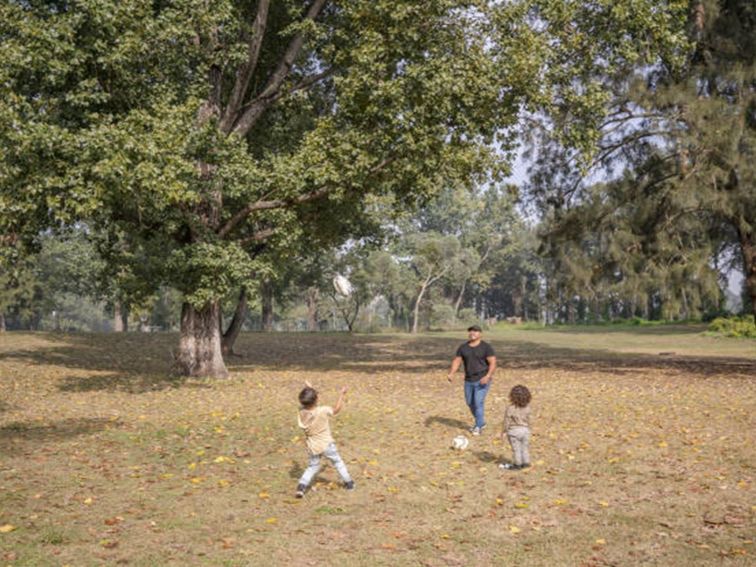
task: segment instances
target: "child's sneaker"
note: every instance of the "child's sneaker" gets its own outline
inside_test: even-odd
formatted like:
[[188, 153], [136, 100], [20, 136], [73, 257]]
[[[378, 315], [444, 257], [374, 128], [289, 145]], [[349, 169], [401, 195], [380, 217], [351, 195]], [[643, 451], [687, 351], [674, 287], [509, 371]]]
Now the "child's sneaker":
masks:
[[296, 491], [295, 496], [297, 498], [303, 498], [304, 495], [306, 490], [306, 486], [301, 484], [299, 484]]
[[347, 489], [345, 490], [350, 490], [350, 491], [355, 489], [355, 484], [353, 480], [349, 480], [351, 481], [345, 483], [344, 486]]
[[505, 470], [518, 470], [522, 467], [521, 466], [511, 463], [501, 463], [500, 465], [499, 463], [499, 468]]

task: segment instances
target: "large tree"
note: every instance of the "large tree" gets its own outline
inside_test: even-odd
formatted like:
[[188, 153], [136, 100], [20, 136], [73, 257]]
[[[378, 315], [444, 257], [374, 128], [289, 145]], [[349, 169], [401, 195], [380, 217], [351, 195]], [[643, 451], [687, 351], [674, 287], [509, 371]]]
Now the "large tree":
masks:
[[591, 2], [592, 10], [577, 9], [582, 3], [547, 0], [504, 3], [451, 0], [259, 1], [149, 0], [5, 2], [0, 9], [4, 67], [0, 70], [2, 165], [0, 201], [3, 234], [31, 237], [42, 227], [86, 219], [100, 230], [119, 230], [128, 235], [131, 246], [148, 251], [151, 283], [170, 285], [184, 292], [177, 365], [182, 374], [226, 376], [221, 350], [219, 300], [253, 276], [274, 272], [276, 265], [258, 252], [261, 244], [282, 250], [310, 231], [360, 219], [367, 194], [391, 194], [398, 206], [415, 205], [445, 180], [465, 178], [492, 168], [495, 153], [510, 149], [514, 123], [522, 107], [547, 105], [552, 96], [580, 110], [569, 131], [577, 144], [591, 139], [589, 113], [596, 93], [573, 90], [569, 58], [588, 45], [602, 48], [586, 55], [584, 66], [614, 64], [620, 58], [642, 59], [674, 35], [675, 4], [644, 1]]
[[[705, 300], [713, 295], [711, 265], [721, 265], [722, 258], [732, 258], [745, 273], [747, 296], [753, 306], [756, 295], [756, 243], [754, 239], [756, 196], [754, 157], [756, 142], [756, 11], [752, 2], [739, 0], [696, 0], [689, 2], [689, 41], [683, 66], [636, 67], [631, 80], [616, 84], [609, 100], [609, 114], [598, 130], [600, 139], [590, 160], [579, 169], [579, 156], [550, 134], [551, 144], [541, 144], [537, 172], [533, 179], [534, 194], [550, 221], [550, 254], [568, 259], [575, 258], [567, 241], [600, 235], [604, 252], [582, 269], [573, 261], [574, 273], [583, 271], [585, 280], [614, 280], [613, 287], [630, 297], [632, 305], [645, 295], [655, 296], [661, 315], [696, 313]], [[596, 173], [612, 179], [619, 171], [623, 175], [606, 184], [596, 184]]]

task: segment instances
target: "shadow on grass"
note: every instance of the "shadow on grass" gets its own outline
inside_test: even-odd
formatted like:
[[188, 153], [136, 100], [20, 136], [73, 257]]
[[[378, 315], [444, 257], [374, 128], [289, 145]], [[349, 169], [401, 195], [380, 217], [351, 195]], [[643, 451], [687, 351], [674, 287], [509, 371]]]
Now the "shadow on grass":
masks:
[[[35, 333], [35, 337], [42, 337], [50, 346], [21, 349], [0, 353], [0, 362], [21, 362], [35, 366], [32, 372], [44, 376], [46, 366], [76, 370], [74, 375], [63, 375], [57, 385], [58, 389], [65, 392], [109, 391], [124, 391], [132, 393], [141, 393], [186, 385], [188, 378], [171, 374], [172, 355], [171, 348], [177, 343], [175, 334], [105, 333], [80, 334]], [[203, 387], [195, 379], [188, 383], [194, 387]], [[90, 371], [91, 375], [81, 375]]]
[[476, 451], [472, 453], [481, 461], [488, 464], [492, 463], [496, 463], [500, 461], [504, 462], [508, 461], [506, 459], [502, 460], [502, 457], [489, 451]]
[[645, 326], [623, 325], [558, 325], [546, 327], [521, 329], [524, 332], [532, 331], [539, 332], [569, 334], [614, 334], [621, 333], [637, 335], [658, 336], [685, 335], [698, 335], [707, 329], [707, 324], [690, 324], [688, 325], [657, 325]]
[[0, 453], [24, 452], [29, 449], [28, 444], [52, 444], [82, 435], [90, 435], [117, 425], [117, 422], [104, 418], [69, 418], [50, 424], [16, 422], [0, 427]]
[[441, 416], [430, 416], [423, 421], [426, 428], [433, 424], [438, 423], [447, 427], [454, 429], [458, 429], [466, 431], [469, 430], [469, 424], [457, 419], [449, 418]]
[[[352, 373], [368, 380], [379, 374], [404, 380], [411, 379], [413, 374], [444, 373], [457, 347], [465, 338], [431, 336], [387, 335], [244, 333], [236, 347], [245, 357], [227, 360], [231, 375], [247, 372], [312, 371], [336, 371]], [[20, 349], [0, 354], [0, 362], [21, 362], [34, 365], [33, 372], [43, 375], [47, 366], [74, 370], [68, 375], [63, 374], [57, 385], [64, 392], [121, 391], [136, 393], [180, 387], [212, 387], [212, 381], [197, 381], [171, 375], [172, 351], [179, 342], [176, 333], [113, 333], [109, 334], [42, 334], [49, 346]], [[552, 369], [562, 371], [603, 373], [614, 378], [654, 370], [692, 377], [705, 377], [716, 374], [747, 378], [756, 376], [756, 359], [728, 357], [619, 353], [608, 350], [561, 347], [499, 335], [488, 338], [496, 350], [500, 368], [505, 371]]]
[[300, 479], [304, 472], [304, 468], [298, 463], [294, 462], [289, 470], [289, 477], [296, 480]]

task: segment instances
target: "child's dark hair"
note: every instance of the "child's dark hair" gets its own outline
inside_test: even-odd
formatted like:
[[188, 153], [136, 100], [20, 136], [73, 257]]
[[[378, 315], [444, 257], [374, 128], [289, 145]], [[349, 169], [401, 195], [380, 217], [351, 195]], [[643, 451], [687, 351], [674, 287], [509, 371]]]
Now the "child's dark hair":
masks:
[[531, 394], [529, 390], [526, 386], [522, 385], [517, 385], [512, 388], [510, 395], [510, 399], [513, 404], [518, 407], [526, 407], [530, 403], [531, 399]]
[[306, 408], [312, 407], [317, 401], [318, 395], [316, 390], [310, 387], [306, 387], [299, 393], [299, 401], [302, 406]]

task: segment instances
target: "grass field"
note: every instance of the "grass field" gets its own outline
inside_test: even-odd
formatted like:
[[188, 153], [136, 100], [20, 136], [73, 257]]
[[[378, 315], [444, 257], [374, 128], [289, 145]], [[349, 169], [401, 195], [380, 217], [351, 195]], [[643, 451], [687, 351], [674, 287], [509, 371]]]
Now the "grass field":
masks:
[[[170, 334], [70, 335], [8, 333], [0, 336], [0, 565], [378, 565], [669, 566], [754, 565], [756, 525], [755, 465], [756, 341], [713, 339], [694, 327], [501, 329], [486, 334], [501, 362], [487, 403], [489, 429], [464, 452], [451, 451], [449, 442], [471, 423], [459, 383], [449, 385], [444, 378], [450, 358], [465, 333], [420, 336], [304, 334], [243, 335], [237, 348], [246, 356], [230, 361], [231, 378], [223, 381], [183, 380], [169, 376], [170, 353], [178, 338]], [[340, 488], [335, 470], [327, 465], [304, 500], [293, 499], [294, 489], [307, 459], [296, 423], [296, 397], [305, 379], [314, 382], [326, 403], [334, 403], [342, 383], [350, 388], [346, 408], [332, 423], [336, 440], [358, 487], [353, 493]], [[497, 464], [511, 455], [496, 435], [510, 386], [524, 382], [534, 391], [533, 468], [520, 472], [499, 471]]]

